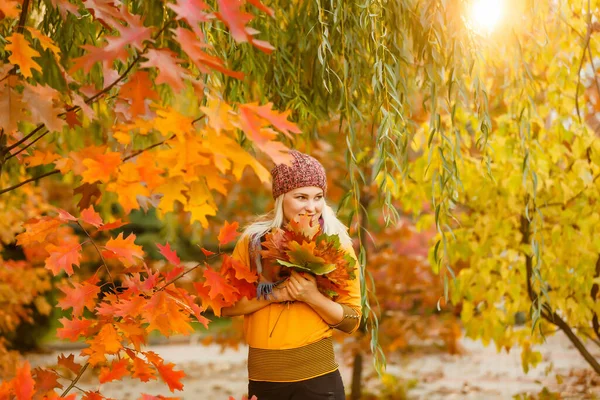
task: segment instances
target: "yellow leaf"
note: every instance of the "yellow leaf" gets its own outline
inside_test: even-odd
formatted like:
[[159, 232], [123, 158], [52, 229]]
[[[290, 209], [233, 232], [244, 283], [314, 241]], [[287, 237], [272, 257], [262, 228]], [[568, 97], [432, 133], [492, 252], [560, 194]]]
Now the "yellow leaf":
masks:
[[30, 27], [28, 27], [29, 32], [31, 33], [32, 37], [39, 40], [41, 45], [44, 50], [50, 49], [51, 52], [56, 56], [60, 56], [60, 49], [56, 46], [51, 38], [45, 35], [37, 29]]
[[182, 178], [178, 177], [169, 179], [163, 184], [159, 186], [155, 189], [155, 193], [163, 194], [159, 204], [158, 209], [164, 213], [169, 212], [174, 210], [174, 202], [177, 201], [181, 202], [183, 204], [187, 204], [187, 200], [182, 192], [188, 189], [184, 183]]
[[40, 54], [32, 48], [26, 38], [22, 34], [15, 32], [5, 40], [11, 43], [6, 45], [5, 49], [12, 52], [8, 59], [10, 62], [19, 66], [22, 75], [27, 78], [32, 76], [31, 70], [34, 69], [41, 71], [41, 67], [31, 58], [36, 57], [40, 57]]
[[232, 109], [224, 100], [208, 97], [207, 106], [200, 108], [208, 118], [208, 123], [215, 131], [219, 135], [224, 130], [229, 131], [235, 129], [231, 122], [231, 121], [235, 114], [232, 114]]

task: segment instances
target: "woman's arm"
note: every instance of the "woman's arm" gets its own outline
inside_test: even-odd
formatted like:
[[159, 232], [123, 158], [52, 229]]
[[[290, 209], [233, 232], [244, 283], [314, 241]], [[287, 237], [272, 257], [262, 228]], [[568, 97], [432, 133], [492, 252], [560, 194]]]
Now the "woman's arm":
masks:
[[269, 299], [255, 299], [257, 298], [249, 299], [244, 297], [231, 307], [226, 307], [221, 310], [221, 315], [230, 317], [251, 314], [273, 303], [283, 302], [292, 300], [286, 288], [282, 287], [273, 289], [273, 296], [269, 297]]

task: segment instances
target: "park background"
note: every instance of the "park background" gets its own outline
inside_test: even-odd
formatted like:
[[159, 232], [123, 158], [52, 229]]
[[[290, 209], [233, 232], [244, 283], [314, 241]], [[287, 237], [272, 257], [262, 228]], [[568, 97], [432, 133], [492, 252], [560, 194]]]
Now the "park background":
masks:
[[227, 320], [213, 314], [237, 297], [225, 284], [245, 284], [223, 267], [236, 240], [234, 231], [271, 207], [269, 168], [287, 160], [285, 150], [293, 147], [317, 157], [328, 171], [328, 200], [350, 228], [364, 275], [364, 320], [359, 332], [350, 337], [338, 336], [338, 352], [347, 392], [350, 398], [595, 398], [598, 394], [600, 247], [598, 200], [600, 196], [600, 102], [598, 1], [430, 0], [363, 1], [155, 0], [4, 0], [0, 5], [0, 266], [1, 398], [197, 398], [241, 398], [245, 390], [244, 352], [239, 319]]

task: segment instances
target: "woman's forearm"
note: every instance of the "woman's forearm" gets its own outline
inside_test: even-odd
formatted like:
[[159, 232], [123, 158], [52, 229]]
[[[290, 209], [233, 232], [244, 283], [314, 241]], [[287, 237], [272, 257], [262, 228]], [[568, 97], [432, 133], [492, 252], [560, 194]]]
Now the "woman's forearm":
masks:
[[314, 296], [309, 300], [305, 301], [312, 309], [320, 315], [322, 319], [330, 325], [335, 325], [339, 323], [343, 320], [344, 314], [343, 307], [339, 304], [330, 299], [323, 295], [319, 291], [318, 295]]
[[221, 311], [221, 315], [230, 317], [243, 315], [250, 314], [259, 310], [273, 303], [273, 300], [269, 300], [259, 299], [254, 298], [250, 300], [244, 297], [240, 300], [234, 305], [230, 307], [223, 308]]

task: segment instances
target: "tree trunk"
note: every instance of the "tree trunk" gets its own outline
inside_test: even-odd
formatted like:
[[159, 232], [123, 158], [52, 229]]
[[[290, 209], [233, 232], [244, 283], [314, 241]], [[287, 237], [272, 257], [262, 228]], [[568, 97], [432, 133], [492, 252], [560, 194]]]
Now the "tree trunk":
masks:
[[355, 355], [353, 363], [352, 383], [350, 400], [360, 400], [362, 393], [362, 375], [363, 359], [363, 355], [360, 349]]

